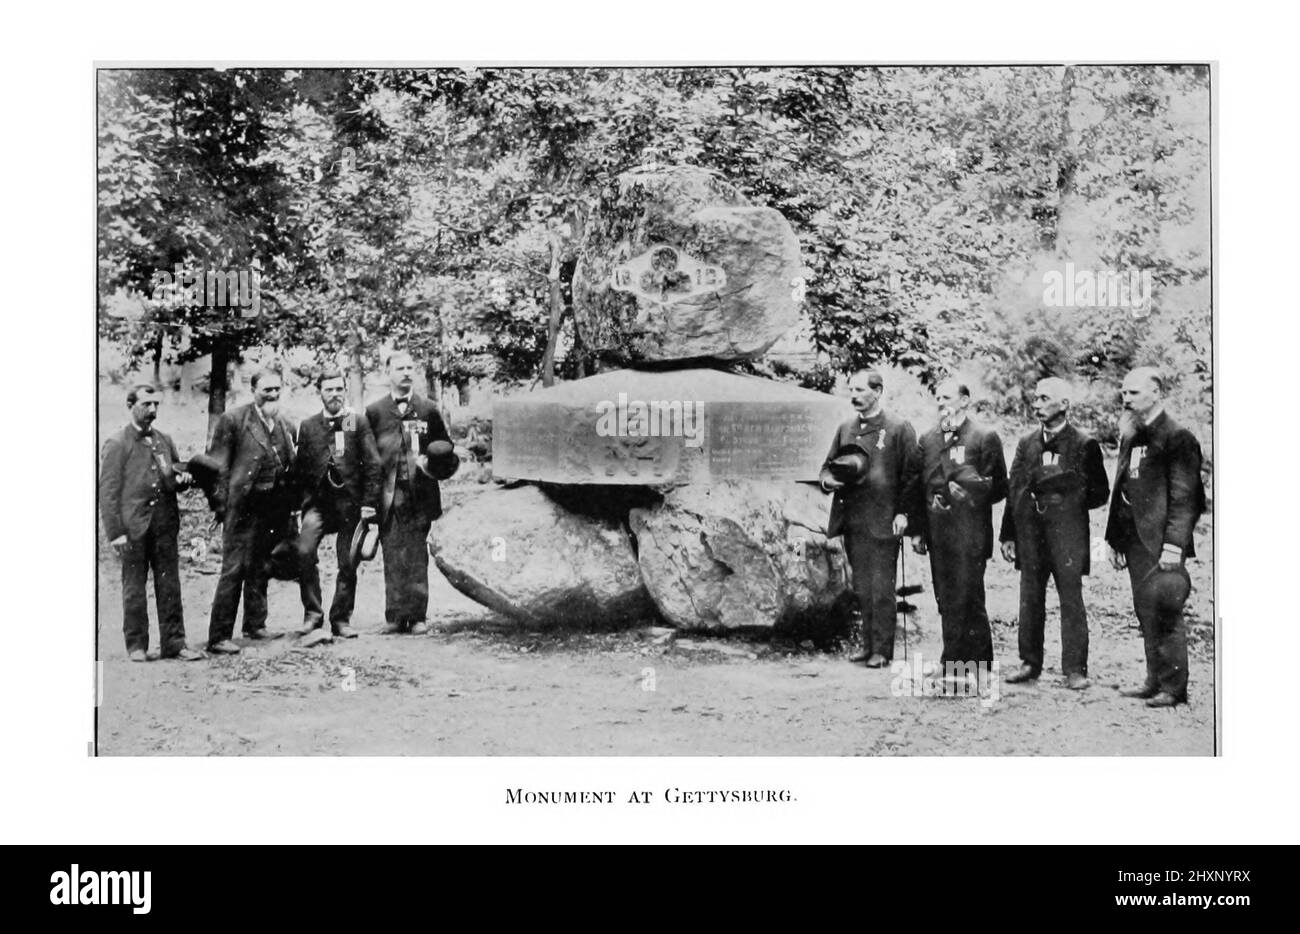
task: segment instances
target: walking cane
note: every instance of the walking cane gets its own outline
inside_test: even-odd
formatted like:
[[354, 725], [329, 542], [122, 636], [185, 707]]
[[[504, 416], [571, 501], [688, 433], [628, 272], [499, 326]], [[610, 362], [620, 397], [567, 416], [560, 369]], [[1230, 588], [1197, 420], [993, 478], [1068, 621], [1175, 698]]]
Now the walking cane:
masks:
[[901, 584], [896, 589], [896, 612], [903, 614], [903, 633], [904, 659], [907, 660], [907, 615], [917, 608], [905, 598], [921, 593], [923, 589], [920, 584], [908, 584], [906, 577], [905, 547], [900, 546], [899, 553], [899, 571], [901, 579]]
[[[902, 611], [903, 623], [903, 638], [904, 660], [908, 660], [907, 624], [908, 614], [903, 608], [903, 601], [896, 599], [896, 610]], [[906, 548], [900, 545], [899, 552], [899, 558], [901, 585], [896, 588], [896, 594], [906, 587], [905, 553]]]

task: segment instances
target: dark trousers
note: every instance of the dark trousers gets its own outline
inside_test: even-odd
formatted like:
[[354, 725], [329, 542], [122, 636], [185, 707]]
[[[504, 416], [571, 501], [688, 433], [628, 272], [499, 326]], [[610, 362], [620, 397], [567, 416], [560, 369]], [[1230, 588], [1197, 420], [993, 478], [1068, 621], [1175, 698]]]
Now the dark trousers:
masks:
[[943, 640], [942, 662], [976, 663], [993, 661], [992, 636], [985, 604], [984, 578], [986, 559], [971, 551], [971, 530], [966, 528], [966, 522], [947, 520], [947, 516], [930, 513], [931, 530], [929, 548], [934, 591], [940, 615]]
[[223, 563], [211, 611], [208, 642], [212, 644], [232, 638], [241, 592], [243, 597], [243, 630], [245, 634], [265, 628], [267, 616], [267, 591], [271, 550], [288, 534], [290, 511], [288, 499], [280, 488], [264, 492], [251, 491], [241, 504], [239, 510], [226, 516], [223, 528]]
[[154, 509], [149, 527], [141, 539], [128, 542], [122, 555], [123, 628], [127, 652], [138, 649], [146, 652], [149, 647], [149, 625], [146, 588], [149, 571], [153, 572], [155, 597], [162, 655], [173, 655], [186, 647], [179, 570], [177, 533], [175, 516], [162, 509]]
[[1148, 687], [1155, 687], [1180, 699], [1186, 699], [1188, 679], [1188, 661], [1185, 623], [1181, 604], [1176, 612], [1160, 612], [1140, 585], [1144, 578], [1157, 565], [1157, 560], [1139, 543], [1133, 543], [1126, 551], [1129, 574], [1134, 596], [1134, 607], [1143, 635], [1147, 671], [1146, 682]]
[[1046, 615], [1046, 590], [1049, 579], [1054, 579], [1059, 599], [1062, 647], [1061, 668], [1063, 674], [1086, 674], [1089, 639], [1086, 612], [1083, 600], [1083, 560], [1087, 553], [1088, 543], [1086, 528], [1074, 535], [1033, 526], [1019, 535], [1017, 545], [1020, 561], [1019, 652], [1022, 663], [1040, 672], [1044, 663], [1044, 642]]
[[349, 623], [354, 608], [357, 573], [350, 561], [350, 546], [358, 518], [351, 515], [345, 518], [326, 514], [314, 506], [303, 513], [299, 535], [296, 541], [300, 571], [300, 592], [304, 610], [304, 622], [314, 627], [322, 624], [324, 620], [321, 586], [318, 567], [318, 550], [324, 536], [338, 530], [335, 542], [338, 570], [336, 585], [329, 612], [330, 628], [337, 633], [339, 626]]
[[858, 600], [862, 617], [862, 643], [864, 652], [881, 654], [886, 660], [893, 660], [896, 624], [896, 568], [899, 540], [895, 538], [881, 539], [873, 538], [866, 530], [848, 529], [844, 535], [844, 542], [852, 573], [853, 588]]
[[427, 539], [432, 523], [428, 516], [414, 507], [408, 484], [398, 482], [386, 524], [381, 530], [380, 541], [383, 553], [386, 600], [385, 618], [388, 623], [412, 623], [426, 620], [428, 605], [428, 552]]

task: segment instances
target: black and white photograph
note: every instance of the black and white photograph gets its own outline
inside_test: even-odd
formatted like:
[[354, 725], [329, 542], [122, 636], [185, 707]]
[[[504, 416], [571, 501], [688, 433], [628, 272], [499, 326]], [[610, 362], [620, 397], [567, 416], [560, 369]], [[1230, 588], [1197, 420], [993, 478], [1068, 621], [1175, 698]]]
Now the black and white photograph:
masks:
[[94, 514], [65, 517], [95, 531], [95, 757], [1212, 757], [1223, 753], [1216, 560], [1216, 66], [1209, 61], [1042, 61], [974, 63], [366, 64], [98, 62], [94, 68], [96, 274]]

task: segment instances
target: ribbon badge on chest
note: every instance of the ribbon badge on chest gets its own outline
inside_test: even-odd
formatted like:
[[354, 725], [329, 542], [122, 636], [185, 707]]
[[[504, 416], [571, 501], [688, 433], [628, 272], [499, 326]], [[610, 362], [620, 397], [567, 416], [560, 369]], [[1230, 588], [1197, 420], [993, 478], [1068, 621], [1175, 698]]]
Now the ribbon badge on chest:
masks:
[[965, 448], [964, 444], [957, 444], [951, 448], [951, 458], [954, 464], [961, 464], [965, 463]]
[[1042, 455], [1042, 467], [1055, 466], [1059, 465], [1060, 457], [1059, 453], [1047, 451], [1044, 451]]
[[1138, 478], [1140, 474], [1139, 470], [1140, 464], [1145, 455], [1146, 450], [1146, 446], [1140, 445], [1135, 446], [1131, 449], [1129, 474], [1130, 478]]

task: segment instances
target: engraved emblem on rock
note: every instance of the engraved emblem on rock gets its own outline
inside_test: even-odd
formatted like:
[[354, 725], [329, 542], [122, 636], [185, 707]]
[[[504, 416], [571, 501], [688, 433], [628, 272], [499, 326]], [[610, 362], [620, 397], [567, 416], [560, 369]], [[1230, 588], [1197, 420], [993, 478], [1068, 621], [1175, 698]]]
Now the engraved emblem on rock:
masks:
[[721, 267], [704, 263], [669, 245], [655, 244], [642, 253], [614, 269], [610, 278], [610, 285], [614, 290], [629, 293], [651, 304], [666, 306], [686, 298], [717, 291], [726, 284], [726, 273]]

